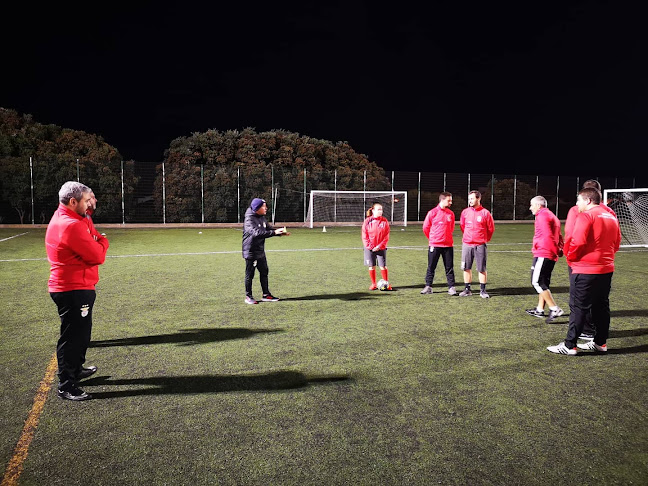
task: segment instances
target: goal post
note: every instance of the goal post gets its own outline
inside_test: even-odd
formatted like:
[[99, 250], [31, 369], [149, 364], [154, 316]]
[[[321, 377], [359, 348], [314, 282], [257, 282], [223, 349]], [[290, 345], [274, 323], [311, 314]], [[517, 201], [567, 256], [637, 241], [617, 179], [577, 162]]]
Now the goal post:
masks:
[[362, 224], [366, 217], [366, 212], [374, 202], [380, 203], [383, 207], [383, 216], [389, 220], [391, 225], [398, 225], [407, 226], [407, 192], [399, 191], [337, 191], [313, 190], [310, 194], [306, 225], [311, 228], [317, 225], [336, 224], [347, 225]]
[[616, 214], [619, 224], [622, 236], [622, 247], [648, 247], [648, 188], [634, 188], [632, 189], [606, 189], [604, 192], [604, 201]]

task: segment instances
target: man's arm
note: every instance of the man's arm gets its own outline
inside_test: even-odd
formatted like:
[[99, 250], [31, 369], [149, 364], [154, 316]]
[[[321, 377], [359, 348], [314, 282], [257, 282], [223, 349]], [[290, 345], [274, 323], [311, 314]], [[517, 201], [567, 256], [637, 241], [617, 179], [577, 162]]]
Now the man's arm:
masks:
[[88, 265], [99, 265], [104, 263], [109, 244], [108, 239], [100, 234], [96, 241], [93, 236], [89, 233], [89, 229], [85, 222], [79, 221], [68, 226], [62, 238], [62, 244], [66, 246], [79, 256], [82, 261]]
[[586, 246], [592, 223], [590, 216], [586, 213], [579, 213], [576, 219], [574, 226], [571, 240], [567, 257], [568, 261], [578, 261], [582, 256]]

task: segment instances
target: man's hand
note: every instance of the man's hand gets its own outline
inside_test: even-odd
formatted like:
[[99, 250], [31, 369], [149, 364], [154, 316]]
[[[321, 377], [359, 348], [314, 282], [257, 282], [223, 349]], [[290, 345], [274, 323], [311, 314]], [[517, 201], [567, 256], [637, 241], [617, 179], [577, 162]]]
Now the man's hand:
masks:
[[290, 235], [289, 231], [288, 233], [285, 226], [282, 228], [278, 228], [274, 230], [275, 234], [275, 235], [284, 236]]

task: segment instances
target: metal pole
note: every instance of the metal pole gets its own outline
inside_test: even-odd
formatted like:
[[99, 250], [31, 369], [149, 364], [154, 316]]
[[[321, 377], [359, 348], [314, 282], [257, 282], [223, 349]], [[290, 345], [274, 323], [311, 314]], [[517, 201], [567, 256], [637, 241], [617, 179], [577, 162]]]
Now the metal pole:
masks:
[[122, 219], [122, 224], [125, 225], [125, 208], [124, 181], [124, 172], [123, 159], [121, 162], [121, 191]]
[[166, 224], [166, 194], [165, 187], [166, 183], [165, 180], [165, 164], [163, 160], [162, 165], [163, 185], [162, 184], [163, 206], [163, 224]]
[[307, 195], [306, 173], [306, 169], [304, 168], [303, 172], [304, 176], [304, 209], [303, 207], [304, 215], [304, 222], [308, 221], [307, 220], [307, 205], [306, 201]]
[[535, 194], [537, 197], [538, 193], [538, 180], [539, 178], [537, 174], [536, 176], [536, 187]]
[[390, 221], [392, 225], [393, 224], [394, 210], [394, 171], [392, 171], [392, 178], [391, 187], [392, 191], [391, 210], [391, 217]]
[[237, 222], [239, 223], [241, 222], [240, 207], [240, 166], [238, 166], [237, 169]]
[[204, 164], [201, 164], [201, 223], [204, 224], [204, 172]]
[[560, 188], [559, 180], [559, 176], [557, 176], [557, 180], [556, 199], [556, 213], [555, 211], [556, 216], [558, 215], [559, 203], [559, 186]]
[[337, 222], [337, 169], [335, 169], [334, 174], [334, 189], [335, 193], [334, 200], [334, 222]]
[[[274, 186], [274, 169], [273, 164], [269, 164], [271, 165], [271, 197], [272, 213], [274, 216], [275, 207]], [[274, 220], [273, 223], [274, 225]]]
[[467, 198], [469, 194], [471, 190], [470, 188], [471, 186], [470, 180], [471, 182], [470, 173], [468, 173], [467, 176]]
[[421, 172], [419, 172], [418, 175], [418, 193], [417, 212], [417, 221], [420, 221], [420, 217], [421, 197]]
[[513, 221], [515, 221], [516, 217], [516, 200], [517, 182], [517, 178], [515, 174], [514, 176], [514, 185], [513, 204]]
[[366, 169], [364, 172], [364, 176], [363, 195], [363, 214], [361, 214], [361, 215], [364, 220], [364, 212], [366, 209]]
[[491, 174], [491, 216], [493, 215], [494, 211], [494, 174]]
[[443, 190], [445, 193], [446, 189], [446, 173], [444, 173], [443, 178]]
[[80, 182], [80, 173], [79, 164], [79, 160], [78, 158], [76, 159], [77, 165], [77, 182]]
[[35, 215], [34, 204], [34, 193], [33, 174], [33, 170], [32, 159], [31, 155], [29, 159], [30, 163], [30, 175], [31, 197], [31, 205], [32, 221], [32, 225], [36, 224], [35, 223], [35, 218], [34, 213]]

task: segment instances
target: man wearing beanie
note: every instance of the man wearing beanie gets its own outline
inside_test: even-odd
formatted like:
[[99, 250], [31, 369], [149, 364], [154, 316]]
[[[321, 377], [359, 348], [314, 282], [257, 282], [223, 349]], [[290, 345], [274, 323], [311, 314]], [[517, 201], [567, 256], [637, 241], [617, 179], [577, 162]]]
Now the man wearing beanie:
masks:
[[285, 228], [274, 229], [266, 220], [267, 206], [266, 201], [260, 198], [254, 198], [245, 214], [242, 241], [242, 253], [246, 263], [245, 278], [246, 304], [258, 304], [252, 294], [252, 284], [254, 276], [255, 268], [259, 270], [262, 293], [262, 302], [275, 302], [279, 300], [270, 293], [268, 283], [268, 267], [264, 247], [266, 238], [277, 236], [289, 235]]

